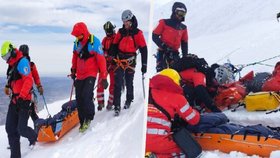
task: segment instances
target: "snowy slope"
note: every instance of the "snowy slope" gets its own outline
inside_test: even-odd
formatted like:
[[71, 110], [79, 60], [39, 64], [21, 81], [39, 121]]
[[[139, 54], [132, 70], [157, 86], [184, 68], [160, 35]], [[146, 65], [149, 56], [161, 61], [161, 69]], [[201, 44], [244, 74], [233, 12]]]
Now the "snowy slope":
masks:
[[[90, 129], [83, 134], [78, 133], [78, 125], [58, 141], [54, 143], [37, 143], [35, 147], [32, 151], [27, 147], [29, 143], [27, 139], [21, 137], [21, 145], [22, 157], [29, 158], [38, 158], [36, 157], [45, 158], [76, 158], [80, 157], [87, 158], [101, 158], [110, 157], [114, 158], [127, 157], [131, 157], [140, 158], [144, 156], [144, 133], [146, 126], [145, 127], [146, 110], [144, 107], [141, 72], [138, 64], [136, 68], [135, 80], [134, 84], [135, 86], [135, 98], [131, 105], [130, 109], [126, 110], [122, 109], [119, 117], [114, 117], [114, 112], [105, 110], [101, 111], [102, 112], [96, 110], [96, 114], [94, 120], [92, 121]], [[4, 125], [0, 127], [0, 157], [9, 157], [10, 151], [6, 149], [8, 145], [7, 135], [6, 134]], [[48, 105], [51, 114], [53, 115], [60, 111], [62, 104], [69, 100], [62, 100]], [[39, 112], [40, 118], [46, 118], [47, 114], [46, 109]], [[33, 128], [33, 122], [29, 118], [29, 126]], [[125, 100], [125, 92], [122, 95], [122, 104]], [[138, 63], [141, 63], [140, 58], [138, 58]], [[108, 98], [107, 94], [104, 98]], [[144, 84], [147, 84], [146, 80]]]
[[[114, 117], [113, 112], [109, 112], [104, 110], [101, 112], [97, 112], [89, 130], [84, 134], [80, 134], [78, 131], [78, 125], [58, 141], [54, 143], [38, 143], [32, 151], [28, 148], [28, 141], [24, 138], [21, 139], [22, 155], [27, 158], [34, 158], [38, 157], [45, 158], [61, 158], [65, 157], [72, 158], [83, 157], [88, 158], [97, 157], [123, 157], [125, 154], [129, 157], [141, 157], [143, 140], [143, 116], [144, 110], [143, 105], [137, 104], [139, 105], [133, 104], [130, 110], [122, 110], [120, 117]], [[9, 157], [9, 152], [6, 148], [8, 144], [5, 131], [4, 126], [0, 126], [0, 149], [1, 157]], [[60, 110], [60, 105], [69, 100], [64, 100], [49, 105], [50, 113], [53, 114]], [[46, 111], [41, 111], [39, 115], [43, 118], [47, 115]], [[32, 121], [29, 121], [29, 126], [33, 127]], [[134, 102], [141, 102], [141, 99], [137, 100]]]

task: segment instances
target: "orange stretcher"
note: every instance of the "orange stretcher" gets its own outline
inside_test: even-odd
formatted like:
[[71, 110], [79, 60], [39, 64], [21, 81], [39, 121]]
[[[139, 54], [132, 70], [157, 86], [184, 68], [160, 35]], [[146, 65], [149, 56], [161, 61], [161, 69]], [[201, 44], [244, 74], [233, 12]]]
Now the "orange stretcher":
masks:
[[260, 136], [261, 137], [250, 135], [245, 136], [243, 135], [219, 134], [205, 133], [203, 134], [194, 134], [195, 139], [196, 139], [201, 146], [203, 150], [218, 150], [222, 152], [228, 153], [232, 151], [236, 151], [245, 153], [248, 155], [258, 155], [264, 157], [269, 157], [271, 152], [273, 151], [280, 150], [280, 140], [272, 138], [268, 138]]

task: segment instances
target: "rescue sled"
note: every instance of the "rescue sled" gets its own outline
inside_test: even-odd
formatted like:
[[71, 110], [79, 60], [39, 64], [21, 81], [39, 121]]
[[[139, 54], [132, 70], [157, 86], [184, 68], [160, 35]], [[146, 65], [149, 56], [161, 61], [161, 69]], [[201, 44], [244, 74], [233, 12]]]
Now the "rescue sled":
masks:
[[264, 157], [269, 157], [271, 152], [273, 151], [280, 150], [280, 140], [272, 138], [260, 137], [249, 135], [246, 136], [242, 135], [219, 134], [208, 133], [205, 133], [203, 134], [194, 134], [195, 139], [196, 139], [201, 146], [203, 150], [218, 150], [222, 152], [228, 153], [232, 151], [237, 151], [245, 153], [249, 155], [258, 155]]
[[40, 119], [36, 120], [35, 124], [38, 132], [38, 139], [37, 137], [38, 142], [53, 142], [58, 140], [73, 128], [79, 123], [78, 113], [77, 108], [77, 104], [75, 100], [66, 103], [62, 105], [62, 110], [51, 118], [44, 119]]
[[229, 121], [225, 114], [221, 113], [210, 113], [202, 115], [199, 124], [193, 126], [188, 124], [187, 129], [194, 134], [193, 135], [197, 141], [201, 146], [203, 150], [218, 150], [222, 152], [228, 153], [232, 151], [236, 151], [245, 153], [249, 155], [258, 155], [264, 157], [269, 157], [272, 151], [280, 150], [280, 138], [279, 127], [267, 127], [260, 124], [244, 126], [239, 124], [229, 123]]

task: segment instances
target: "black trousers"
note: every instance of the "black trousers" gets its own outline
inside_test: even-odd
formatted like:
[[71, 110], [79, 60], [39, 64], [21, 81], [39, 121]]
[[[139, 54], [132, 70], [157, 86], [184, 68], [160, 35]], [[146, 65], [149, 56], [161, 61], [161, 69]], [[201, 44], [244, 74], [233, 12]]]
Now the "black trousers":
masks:
[[[127, 102], [131, 102], [134, 98], [134, 87], [133, 83], [135, 71], [129, 68], [125, 70], [120, 67], [115, 71], [115, 78], [114, 95], [114, 104], [115, 108], [120, 109], [121, 98], [121, 94], [122, 86], [124, 84], [124, 80], [125, 78], [126, 94], [126, 100]], [[134, 66], [135, 68], [135, 65]]]
[[158, 53], [157, 51], [156, 61], [157, 63], [156, 68], [157, 72], [159, 72], [163, 70], [164, 69], [168, 68], [172, 68], [172, 64], [175, 62], [176, 62], [180, 59], [179, 54], [178, 52], [169, 52], [159, 51]]
[[6, 131], [8, 135], [8, 139], [10, 147], [11, 153], [11, 158], [19, 158], [21, 157], [20, 144], [20, 136], [22, 136], [28, 139], [31, 144], [35, 142], [37, 139], [37, 135], [33, 129], [29, 127], [28, 128], [29, 111], [29, 107], [30, 101], [25, 101], [24, 103], [20, 105], [16, 105], [12, 103], [10, 103], [7, 115], [6, 122]]
[[83, 80], [76, 80], [75, 83], [75, 87], [77, 106], [79, 119], [81, 125], [87, 120], [93, 120], [95, 113], [95, 106], [93, 102], [93, 92], [96, 78], [94, 77], [89, 77]]
[[39, 117], [36, 112], [35, 107], [35, 103], [32, 102], [30, 108], [29, 113], [31, 118], [34, 123], [35, 123], [36, 120], [40, 118]]

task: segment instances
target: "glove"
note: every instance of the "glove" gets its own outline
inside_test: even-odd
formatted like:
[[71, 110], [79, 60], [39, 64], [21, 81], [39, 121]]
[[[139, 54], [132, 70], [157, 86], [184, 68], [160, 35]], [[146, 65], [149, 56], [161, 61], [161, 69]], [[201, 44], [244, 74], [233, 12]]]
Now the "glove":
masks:
[[198, 56], [194, 54], [186, 54], [186, 56], [185, 57], [193, 59], [198, 59]]
[[173, 49], [165, 44], [166, 43], [162, 43], [161, 48], [163, 50], [166, 52], [174, 51], [173, 50]]
[[42, 96], [44, 91], [42, 86], [40, 85], [38, 85], [37, 88], [39, 92], [40, 96], [41, 94]]
[[107, 79], [102, 79], [101, 83], [104, 89], [107, 89], [109, 84], [108, 85]]
[[141, 70], [142, 74], [145, 74], [147, 71], [147, 65], [146, 64], [142, 64]]
[[76, 69], [72, 69], [71, 67], [71, 77], [74, 81], [76, 78]]
[[6, 85], [4, 89], [4, 93], [9, 96], [11, 93], [10, 94], [10, 90], [9, 86]]
[[20, 96], [16, 101], [17, 106], [19, 107], [24, 104], [24, 101]]

